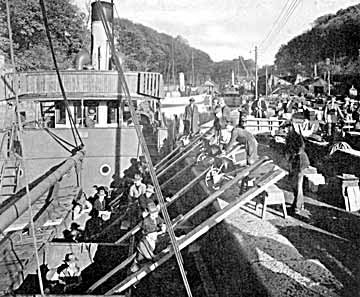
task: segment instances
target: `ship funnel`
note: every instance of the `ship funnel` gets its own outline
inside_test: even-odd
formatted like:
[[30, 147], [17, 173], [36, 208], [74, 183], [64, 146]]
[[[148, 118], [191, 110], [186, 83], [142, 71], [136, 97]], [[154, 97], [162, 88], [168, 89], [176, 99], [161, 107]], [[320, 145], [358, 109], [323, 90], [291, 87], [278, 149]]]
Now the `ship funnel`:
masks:
[[102, 9], [109, 27], [111, 31], [113, 27], [113, 21], [114, 17], [113, 10], [113, 1], [100, 1], [101, 7], [96, 0], [91, 3], [92, 10], [91, 19], [91, 56], [92, 64], [95, 70], [109, 70], [111, 61], [110, 49], [110, 45], [103, 25], [101, 19], [101, 14], [100, 9]]

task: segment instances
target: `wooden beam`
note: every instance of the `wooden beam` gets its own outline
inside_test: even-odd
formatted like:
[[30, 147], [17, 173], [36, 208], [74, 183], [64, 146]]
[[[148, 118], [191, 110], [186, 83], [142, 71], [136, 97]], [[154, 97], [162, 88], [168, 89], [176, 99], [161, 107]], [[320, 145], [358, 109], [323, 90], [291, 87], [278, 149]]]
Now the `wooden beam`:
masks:
[[167, 180], [162, 184], [161, 185], [161, 189], [165, 188], [169, 183], [181, 175], [186, 171], [193, 166], [195, 165], [192, 163], [189, 164], [182, 169], [173, 176]]
[[178, 158], [168, 165], [158, 173], [157, 174], [157, 178], [159, 178], [163, 175], [171, 168], [176, 164], [178, 163], [187, 157], [190, 153], [196, 149], [201, 146], [201, 144], [203, 143], [199, 142], [196, 144], [188, 150], [182, 155]]
[[162, 159], [155, 165], [154, 164], [154, 168], [155, 170], [165, 163], [166, 160], [167, 162], [167, 160], [181, 149], [181, 146], [178, 146], [177, 148], [173, 150], [167, 155]]
[[129, 264], [135, 259], [136, 255], [136, 253], [134, 253], [125, 260], [119, 265], [117, 266], [105, 275], [91, 286], [86, 292], [86, 293], [90, 293], [92, 292], [111, 277], [119, 271], [121, 270]]
[[162, 171], [163, 170], [177, 159], [186, 151], [190, 148], [194, 149], [193, 148], [193, 147], [197, 142], [203, 138], [210, 132], [213, 130], [213, 127], [211, 127], [203, 133], [198, 136], [194, 139], [179, 152], [163, 164], [160, 166], [156, 166], [156, 173], [158, 173]]
[[200, 210], [209, 205], [216, 199], [230, 188], [237, 185], [238, 182], [242, 179], [247, 176], [253, 171], [264, 164], [264, 162], [270, 160], [266, 157], [261, 157], [258, 161], [251, 165], [252, 166], [247, 167], [237, 174], [234, 178], [230, 180], [218, 190], [211, 194], [204, 200], [202, 201], [183, 216], [181, 220], [180, 219], [174, 227], [175, 230], [178, 225], [179, 225], [183, 224], [194, 215], [200, 211]]
[[[179, 249], [182, 250], [207, 232], [213, 227], [222, 221], [242, 206], [261, 193], [270, 185], [275, 183], [284, 177], [288, 173], [277, 166], [274, 166], [271, 176], [262, 176], [255, 187], [252, 188], [240, 196], [199, 225], [179, 240]], [[160, 253], [156, 262], [147, 264], [107, 292], [104, 295], [110, 295], [114, 293], [120, 293], [135, 284], [151, 272], [171, 258], [174, 253], [173, 249], [169, 246]]]
[[[170, 201], [167, 201], [165, 205], [168, 207], [188, 191], [202, 179], [206, 174], [208, 170], [204, 170], [203, 172], [188, 184], [172, 196]], [[119, 244], [120, 244], [131, 236], [136, 234], [140, 229], [140, 223], [138, 223], [135, 227], [130, 230], [114, 243]]]

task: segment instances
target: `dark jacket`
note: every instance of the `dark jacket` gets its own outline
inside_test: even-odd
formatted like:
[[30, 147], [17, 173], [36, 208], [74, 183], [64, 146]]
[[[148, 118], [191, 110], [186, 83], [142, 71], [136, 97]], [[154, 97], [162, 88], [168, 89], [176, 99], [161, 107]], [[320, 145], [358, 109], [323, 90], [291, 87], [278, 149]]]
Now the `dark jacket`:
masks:
[[185, 107], [185, 109], [184, 120], [188, 122], [189, 126], [189, 129], [191, 133], [197, 133], [199, 130], [199, 114], [198, 107], [194, 104], [192, 107], [190, 104]]

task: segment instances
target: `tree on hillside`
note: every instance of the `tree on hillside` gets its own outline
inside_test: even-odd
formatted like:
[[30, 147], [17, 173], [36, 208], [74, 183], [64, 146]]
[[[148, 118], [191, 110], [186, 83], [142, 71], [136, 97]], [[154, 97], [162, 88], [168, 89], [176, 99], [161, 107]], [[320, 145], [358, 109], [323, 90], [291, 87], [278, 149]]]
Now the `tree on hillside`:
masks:
[[[53, 64], [47, 38], [46, 37], [42, 16], [38, 0], [30, 0], [24, 1], [18, 0], [10, 1], [10, 14], [14, 45], [15, 57], [16, 63], [19, 70], [53, 69]], [[60, 68], [64, 69], [71, 67], [76, 53], [82, 48], [89, 46], [90, 35], [85, 26], [85, 14], [79, 12], [78, 8], [71, 4], [69, 0], [58, 0], [56, 1], [47, 1], [46, 6], [49, 26], [58, 62]], [[5, 0], [0, 0], [0, 42], [0, 51], [5, 54], [7, 59], [10, 59], [8, 32], [6, 24], [7, 22]]]
[[[117, 50], [122, 53], [125, 57], [124, 65], [126, 70], [137, 71], [151, 71], [163, 73], [166, 84], [178, 80], [178, 72], [184, 72], [186, 81], [190, 83], [192, 79], [192, 54], [194, 58], [194, 65], [197, 83], [202, 83], [209, 77], [213, 63], [208, 54], [196, 49], [191, 48], [187, 40], [179, 35], [175, 38], [163, 33], [159, 33], [151, 28], [130, 21], [125, 19], [115, 19], [115, 37], [117, 41]], [[173, 60], [174, 64], [175, 79], [172, 75]]]
[[310, 75], [312, 67], [315, 63], [321, 65], [326, 59], [330, 59], [333, 66], [333, 71], [336, 73], [348, 72], [357, 68], [351, 64], [357, 65], [358, 61], [360, 45], [360, 4], [338, 11], [335, 15], [330, 14], [322, 16], [315, 20], [314, 24], [312, 29], [290, 40], [286, 45], [282, 45], [276, 55], [275, 63], [280, 71], [289, 72], [294, 74], [298, 71], [296, 65], [301, 63]]

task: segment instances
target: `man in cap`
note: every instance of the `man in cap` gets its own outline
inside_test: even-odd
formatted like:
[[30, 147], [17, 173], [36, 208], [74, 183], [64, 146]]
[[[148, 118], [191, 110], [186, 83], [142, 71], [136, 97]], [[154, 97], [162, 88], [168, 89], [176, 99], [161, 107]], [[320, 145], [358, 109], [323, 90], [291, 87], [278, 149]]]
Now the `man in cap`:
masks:
[[189, 100], [189, 104], [185, 107], [184, 120], [184, 134], [191, 135], [197, 134], [199, 131], [199, 123], [200, 125], [198, 106], [195, 104], [195, 100], [192, 96]]
[[142, 177], [140, 174], [136, 174], [134, 175], [133, 184], [130, 188], [129, 191], [129, 198], [130, 202], [133, 202], [137, 200], [140, 196], [145, 194], [146, 190], [146, 186], [142, 181]]
[[166, 226], [163, 220], [159, 216], [159, 210], [153, 201], [148, 203], [147, 207], [149, 215], [144, 218], [141, 224], [142, 237], [137, 246], [137, 255], [135, 259], [133, 264], [130, 269], [133, 273], [139, 269], [138, 262], [145, 260], [153, 260], [155, 257], [155, 253], [154, 253], [156, 246], [158, 236], [166, 232]]
[[81, 271], [78, 265], [78, 260], [73, 253], [69, 253], [65, 255], [64, 263], [55, 269], [50, 269], [46, 275], [46, 279], [51, 282], [57, 282], [61, 286], [64, 293], [72, 291], [78, 287], [81, 283]]
[[258, 146], [258, 144], [253, 134], [243, 128], [237, 127], [237, 120], [233, 118], [232, 125], [227, 125], [227, 130], [231, 133], [231, 137], [229, 142], [226, 146], [226, 150], [225, 148], [226, 153], [229, 153], [236, 145], [245, 143], [245, 146], [247, 158], [247, 164], [250, 165], [254, 163], [258, 158], [257, 150]]
[[267, 106], [266, 102], [265, 102], [263, 97], [259, 97], [258, 99], [254, 101], [251, 107], [252, 111], [252, 115], [258, 118], [265, 118], [267, 114]]
[[95, 121], [96, 114], [95, 110], [93, 108], [89, 108], [88, 111], [87, 117], [85, 119], [85, 127], [92, 128], [96, 127], [95, 126], [96, 120]]
[[154, 200], [153, 196], [155, 192], [154, 186], [150, 184], [148, 184], [146, 189], [145, 194], [140, 196], [139, 199], [139, 203], [140, 209], [144, 218], [146, 215], [147, 217], [148, 213], [147, 207], [150, 202], [154, 202]]

